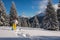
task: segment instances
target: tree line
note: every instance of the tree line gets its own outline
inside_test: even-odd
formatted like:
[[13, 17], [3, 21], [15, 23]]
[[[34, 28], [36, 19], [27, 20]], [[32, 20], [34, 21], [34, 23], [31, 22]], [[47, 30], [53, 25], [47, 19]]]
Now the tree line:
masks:
[[19, 16], [18, 15], [15, 4], [13, 1], [10, 9], [10, 14], [8, 15], [7, 16], [6, 11], [4, 5], [2, 1], [0, 1], [0, 26], [12, 26], [13, 20], [16, 20], [14, 19], [18, 20], [18, 26], [23, 27], [28, 27], [39, 28], [43, 28], [49, 30], [60, 30], [60, 0], [59, 1], [58, 8], [56, 12], [53, 6], [51, 1], [53, 0], [48, 0], [47, 9], [46, 7], [45, 13], [46, 15], [44, 17], [42, 21], [42, 23], [39, 23], [40, 20], [38, 20], [37, 16], [34, 16], [34, 18], [32, 22], [29, 21], [29, 18], [26, 18]]

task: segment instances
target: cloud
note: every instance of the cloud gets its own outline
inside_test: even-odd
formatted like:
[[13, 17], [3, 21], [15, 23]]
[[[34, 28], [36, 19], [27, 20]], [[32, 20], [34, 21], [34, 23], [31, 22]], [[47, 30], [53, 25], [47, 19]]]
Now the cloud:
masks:
[[58, 4], [54, 4], [53, 6], [55, 10], [55, 12], [58, 8]]
[[26, 16], [24, 11], [23, 13], [22, 11], [22, 16], [20, 17], [28, 18], [30, 16]]
[[42, 12], [44, 12], [47, 7], [46, 8], [48, 1], [49, 0], [42, 0], [41, 2], [40, 0], [39, 7], [38, 5], [39, 11], [36, 13], [38, 14]]
[[[37, 11], [37, 14], [41, 14], [39, 13], [44, 12], [47, 7], [48, 1], [49, 0], [43, 0], [41, 1], [40, 2], [38, 7], [39, 9], [39, 11]], [[53, 7], [55, 8], [55, 12], [58, 8], [58, 4], [53, 4]]]
[[22, 17], [26, 17], [25, 14], [25, 12], [22, 12]]

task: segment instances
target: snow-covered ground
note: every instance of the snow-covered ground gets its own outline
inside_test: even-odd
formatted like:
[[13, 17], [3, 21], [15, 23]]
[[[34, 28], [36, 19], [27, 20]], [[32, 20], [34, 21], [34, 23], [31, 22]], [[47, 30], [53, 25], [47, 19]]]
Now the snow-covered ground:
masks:
[[30, 37], [43, 36], [53, 36], [60, 37], [60, 31], [50, 31], [38, 28], [34, 28], [22, 27], [17, 27], [17, 30], [12, 30], [12, 28], [10, 27], [0, 27], [0, 38], [3, 37], [9, 37], [13, 38], [24, 37]]

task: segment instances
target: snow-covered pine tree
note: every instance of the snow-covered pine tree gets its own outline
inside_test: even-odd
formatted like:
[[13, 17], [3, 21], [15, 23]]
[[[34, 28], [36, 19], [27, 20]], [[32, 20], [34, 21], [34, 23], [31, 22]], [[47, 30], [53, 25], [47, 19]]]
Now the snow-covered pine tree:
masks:
[[14, 19], [16, 19], [17, 21], [18, 17], [16, 9], [15, 4], [13, 1], [12, 4], [10, 11], [10, 25], [12, 25]]
[[29, 21], [29, 19], [27, 19], [28, 28], [29, 27], [31, 27], [31, 25]]
[[59, 1], [57, 12], [57, 15], [59, 23], [59, 30], [60, 28], [60, 0]]
[[22, 27], [21, 26], [21, 16], [19, 16], [18, 19], [18, 26]]
[[51, 4], [51, 0], [48, 0], [48, 4], [46, 10], [45, 14], [46, 12], [46, 14], [43, 20], [43, 27], [44, 29], [53, 30], [59, 30], [58, 20], [57, 17], [57, 13], [56, 13], [54, 8], [53, 7], [52, 2]]
[[39, 28], [40, 27], [39, 22], [37, 16], [35, 16], [33, 20], [32, 27]]
[[0, 26], [5, 26], [6, 24], [6, 11], [3, 3], [2, 0], [0, 0]]
[[10, 26], [9, 21], [10, 21], [9, 14], [6, 14], [6, 22], [5, 20], [6, 26]]
[[24, 11], [22, 14], [21, 21], [21, 26], [24, 27], [28, 27], [27, 20], [26, 16], [24, 15]]
[[27, 20], [23, 17], [22, 16], [21, 25], [23, 27], [28, 27]]

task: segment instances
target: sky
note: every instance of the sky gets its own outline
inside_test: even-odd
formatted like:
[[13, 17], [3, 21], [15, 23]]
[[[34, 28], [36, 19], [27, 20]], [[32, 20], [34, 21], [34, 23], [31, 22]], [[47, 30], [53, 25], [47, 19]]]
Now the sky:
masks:
[[[30, 17], [40, 13], [43, 12], [46, 7], [48, 1], [47, 0], [2, 0], [6, 9], [7, 14], [9, 14], [12, 2], [13, 1], [15, 4], [17, 12], [19, 16], [23, 16], [21, 15], [23, 14], [28, 17], [29, 16]], [[55, 5], [55, 7], [58, 2], [58, 0], [52, 0], [53, 5]]]

